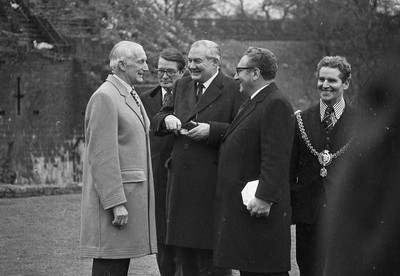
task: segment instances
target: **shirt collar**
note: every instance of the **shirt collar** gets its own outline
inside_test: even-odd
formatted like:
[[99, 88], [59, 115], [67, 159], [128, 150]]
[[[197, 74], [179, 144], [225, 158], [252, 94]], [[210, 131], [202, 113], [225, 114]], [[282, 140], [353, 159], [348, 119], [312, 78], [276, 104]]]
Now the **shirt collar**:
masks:
[[217, 70], [217, 72], [209, 79], [205, 82], [203, 84], [204, 88], [203, 89], [203, 94], [205, 91], [209, 86], [214, 79], [215, 79], [219, 72], [219, 70]]
[[132, 87], [118, 76], [115, 74], [112, 75], [117, 78], [126, 89], [130, 92], [133, 90], [133, 85]]
[[267, 84], [260, 88], [250, 96], [250, 99], [252, 99], [262, 90], [270, 84], [269, 82], [268, 84]]
[[[166, 94], [167, 94], [167, 90], [165, 88], [161, 87], [162, 93], [162, 98], [163, 100]], [[172, 91], [171, 92], [172, 94]]]
[[[344, 111], [345, 107], [345, 102], [343, 98], [341, 98], [341, 100], [335, 104], [333, 105], [334, 113], [335, 116], [337, 120], [341, 117]], [[321, 121], [324, 117], [325, 111], [328, 106], [327, 104], [320, 99], [320, 115]]]

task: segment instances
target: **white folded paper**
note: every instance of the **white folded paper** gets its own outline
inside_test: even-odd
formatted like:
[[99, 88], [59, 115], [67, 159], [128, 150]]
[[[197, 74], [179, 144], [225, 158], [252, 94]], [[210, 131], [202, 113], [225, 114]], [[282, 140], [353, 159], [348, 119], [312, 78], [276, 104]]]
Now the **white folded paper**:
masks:
[[252, 199], [255, 198], [255, 193], [257, 189], [259, 181], [260, 180], [256, 180], [248, 182], [241, 192], [242, 196], [243, 203], [246, 207]]

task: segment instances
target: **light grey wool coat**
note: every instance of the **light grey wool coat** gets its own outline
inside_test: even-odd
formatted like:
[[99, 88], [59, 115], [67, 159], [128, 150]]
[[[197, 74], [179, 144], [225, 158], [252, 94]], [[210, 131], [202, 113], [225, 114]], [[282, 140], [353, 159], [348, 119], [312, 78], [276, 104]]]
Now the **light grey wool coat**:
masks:
[[[80, 252], [82, 257], [117, 259], [138, 257], [155, 253], [157, 249], [154, 208], [154, 191], [150, 150], [149, 129], [150, 123], [144, 108], [139, 109], [133, 98], [122, 83], [114, 75], [109, 75], [107, 79], [92, 96], [86, 108], [85, 121], [85, 152], [83, 177]], [[128, 211], [128, 224], [122, 229], [112, 225], [113, 216], [112, 207], [123, 203]]]

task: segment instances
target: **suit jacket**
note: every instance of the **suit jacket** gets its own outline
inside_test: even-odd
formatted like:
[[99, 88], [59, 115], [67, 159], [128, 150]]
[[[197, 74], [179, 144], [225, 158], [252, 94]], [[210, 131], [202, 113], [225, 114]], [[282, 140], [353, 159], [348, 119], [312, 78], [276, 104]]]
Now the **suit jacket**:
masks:
[[[83, 176], [81, 224], [81, 256], [93, 258], [131, 258], [156, 253], [156, 237], [154, 211], [154, 197], [153, 180], [150, 156], [149, 121], [144, 109], [140, 110], [133, 98], [119, 80], [110, 74], [107, 79], [92, 96], [87, 106], [85, 116], [85, 154]], [[114, 218], [112, 208], [120, 204], [124, 204], [128, 212], [128, 224], [123, 228], [112, 226], [111, 222]]]
[[[290, 246], [291, 238], [290, 229], [289, 170], [294, 128], [293, 110], [291, 105], [278, 88], [275, 83], [272, 83], [257, 94], [234, 120], [223, 138], [220, 151], [217, 190], [216, 244], [214, 251], [214, 261], [217, 266], [232, 268], [245, 271], [264, 273], [284, 272], [290, 270]], [[259, 180], [256, 197], [264, 200], [273, 202], [269, 216], [261, 218], [252, 217], [242, 201], [241, 192], [247, 183], [254, 180]]]
[[[157, 230], [157, 237], [158, 243], [165, 244], [166, 228], [166, 196], [168, 172], [165, 164], [171, 154], [174, 139], [173, 135], [163, 137], [155, 136], [151, 130], [150, 132], [150, 137], [151, 153], [154, 179], [155, 199], [156, 224]], [[150, 120], [159, 112], [162, 106], [162, 89], [160, 85], [154, 88], [139, 94], [144, 107]]]
[[189, 77], [178, 80], [175, 84], [173, 90], [173, 100], [170, 105], [165, 106], [154, 118], [152, 127], [156, 134], [161, 135], [166, 134], [164, 120], [165, 116], [172, 113], [180, 119], [183, 124], [191, 120], [195, 120], [199, 122], [205, 122], [210, 124], [210, 133], [208, 139], [197, 141], [191, 139], [186, 136], [175, 136], [171, 158], [168, 163], [169, 175], [167, 193], [167, 243], [173, 245], [192, 248], [207, 249], [213, 249], [214, 210], [215, 190], [217, 172], [219, 144], [225, 132], [243, 101], [243, 97], [239, 92], [238, 83], [220, 72], [212, 82], [196, 105], [195, 82]]
[[[294, 140], [290, 175], [293, 218], [293, 223], [306, 223], [311, 224], [315, 222], [319, 216], [326, 208], [331, 191], [334, 187], [334, 177], [337, 165], [341, 162], [342, 156], [333, 159], [331, 164], [326, 167], [328, 173], [326, 177], [321, 177], [320, 172], [321, 166], [317, 157], [313, 155], [303, 140], [297, 122], [296, 125], [296, 133]], [[331, 131], [329, 135], [327, 135], [320, 118], [319, 103], [300, 113], [307, 134], [312, 145], [318, 153], [327, 149], [333, 154], [342, 148], [350, 139], [354, 135], [353, 130], [353, 126], [356, 116], [356, 110], [347, 104], [345, 108], [344, 112]]]

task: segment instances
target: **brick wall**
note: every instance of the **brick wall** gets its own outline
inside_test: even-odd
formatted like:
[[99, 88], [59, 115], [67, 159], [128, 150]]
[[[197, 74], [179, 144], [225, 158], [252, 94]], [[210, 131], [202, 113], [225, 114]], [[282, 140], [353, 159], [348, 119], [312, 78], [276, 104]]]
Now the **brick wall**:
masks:
[[[0, 183], [17, 184], [52, 184], [63, 186], [82, 181], [82, 161], [84, 149], [84, 112], [88, 101], [91, 95], [104, 80], [110, 71], [108, 65], [108, 55], [112, 46], [83, 38], [77, 38], [71, 41], [75, 50], [71, 57], [62, 61], [53, 61], [50, 54], [32, 50], [9, 64], [0, 64], [0, 139]], [[24, 95], [20, 102], [20, 114], [18, 115], [17, 104], [18, 78], [20, 94]], [[154, 85], [148, 83], [136, 88], [140, 92]]]
[[[83, 139], [82, 135], [84, 110], [87, 102], [92, 92], [89, 81], [83, 72], [81, 63], [76, 59], [60, 62], [56, 62], [43, 58], [40, 54], [30, 53], [23, 59], [14, 64], [0, 65], [0, 79], [2, 86], [0, 93], [0, 159], [0, 182], [24, 184], [29, 183], [47, 183], [64, 184], [80, 180], [82, 148]], [[20, 92], [23, 96], [20, 103], [20, 114], [18, 114], [17, 105], [18, 79]]]

